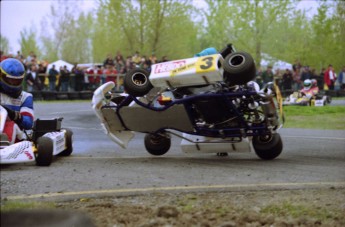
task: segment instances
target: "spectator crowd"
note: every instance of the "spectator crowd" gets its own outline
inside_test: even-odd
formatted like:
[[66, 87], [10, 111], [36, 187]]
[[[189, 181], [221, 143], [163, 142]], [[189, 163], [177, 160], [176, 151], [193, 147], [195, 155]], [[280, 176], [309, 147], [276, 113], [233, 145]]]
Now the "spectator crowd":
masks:
[[118, 51], [114, 58], [112, 54], [108, 54], [102, 64], [81, 64], [75, 63], [73, 67], [69, 69], [66, 65], [58, 67], [55, 64], [48, 68], [49, 63], [46, 61], [40, 61], [33, 51], [26, 58], [18, 51], [16, 55], [11, 54], [5, 55], [1, 50], [1, 61], [7, 58], [15, 58], [21, 61], [24, 65], [26, 70], [26, 74], [24, 86], [28, 92], [39, 91], [59, 91], [63, 92], [74, 91], [94, 91], [98, 86], [112, 80], [117, 86], [118, 91], [123, 91], [123, 75], [127, 72], [135, 68], [141, 68], [150, 71], [152, 64], [168, 61], [167, 57], [163, 56], [159, 61], [153, 53], [151, 56], [142, 55], [137, 51], [131, 56], [124, 58], [120, 51]]
[[[131, 56], [124, 58], [119, 50], [115, 56], [108, 54], [103, 62], [99, 64], [93, 64], [86, 66], [77, 63], [70, 69], [65, 65], [58, 68], [54, 65], [47, 70], [48, 62], [39, 60], [33, 51], [26, 58], [18, 51], [16, 55], [5, 55], [1, 50], [1, 60], [11, 57], [16, 58], [22, 62], [26, 69], [25, 86], [27, 91], [31, 92], [36, 91], [62, 91], [60, 92], [95, 90], [98, 86], [112, 80], [117, 85], [116, 89], [121, 93], [123, 90], [123, 75], [127, 72], [135, 68], [141, 68], [150, 71], [152, 64], [168, 61], [167, 56], [163, 56], [159, 61], [153, 53], [152, 56], [142, 55], [137, 51]], [[290, 90], [297, 91], [301, 89], [305, 80], [308, 79], [315, 81], [320, 90], [345, 90], [345, 65], [337, 74], [331, 64], [326, 68], [322, 68], [319, 73], [313, 68], [311, 68], [307, 65], [303, 66], [297, 59], [291, 69], [280, 70], [280, 69], [273, 70], [271, 65], [264, 69], [258, 68], [257, 73], [256, 81], [261, 87], [269, 82], [276, 82], [279, 86], [281, 90]]]
[[311, 68], [307, 65], [303, 66], [297, 59], [291, 69], [287, 69], [283, 70], [277, 69], [273, 72], [272, 66], [268, 66], [265, 70], [258, 69], [257, 74], [256, 81], [261, 87], [269, 82], [275, 82], [279, 86], [281, 90], [289, 90], [298, 91], [302, 89], [304, 81], [309, 79], [321, 90], [345, 90], [345, 64], [338, 74], [330, 63], [327, 68], [322, 68], [320, 72], [317, 72], [315, 68]]

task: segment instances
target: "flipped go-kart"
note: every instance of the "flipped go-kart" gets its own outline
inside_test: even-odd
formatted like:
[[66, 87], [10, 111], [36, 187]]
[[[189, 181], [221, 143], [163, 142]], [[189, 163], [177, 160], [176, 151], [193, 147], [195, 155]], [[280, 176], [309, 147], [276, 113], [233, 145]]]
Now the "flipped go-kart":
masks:
[[204, 56], [153, 64], [150, 73], [142, 69], [135, 69], [125, 74], [124, 85], [126, 93], [118, 94], [112, 92], [115, 84], [111, 82], [105, 83], [94, 92], [92, 106], [106, 133], [111, 139], [123, 148], [127, 147], [135, 132], [146, 133], [144, 141], [145, 147], [150, 154], [158, 156], [166, 153], [171, 147], [171, 135], [182, 138], [181, 147], [184, 152], [215, 153], [224, 154], [228, 153], [254, 150], [258, 157], [267, 160], [273, 159], [281, 154], [283, 147], [282, 140], [277, 131], [282, 125], [282, 100], [278, 86], [267, 87], [260, 89], [258, 84], [253, 81], [257, 72], [254, 61], [250, 54], [243, 52], [236, 52], [230, 43], [220, 53]]
[[64, 156], [68, 156], [73, 152], [72, 141], [72, 131], [68, 129], [62, 129], [61, 126], [62, 118], [50, 119], [36, 119], [32, 130], [23, 131], [17, 127], [16, 136], [22, 138], [19, 142], [11, 143], [8, 138], [8, 137], [4, 132], [5, 123], [7, 116], [7, 110], [0, 105], [0, 164], [7, 164], [31, 162], [36, 162], [36, 165], [41, 166], [48, 166], [52, 163], [54, 155]]

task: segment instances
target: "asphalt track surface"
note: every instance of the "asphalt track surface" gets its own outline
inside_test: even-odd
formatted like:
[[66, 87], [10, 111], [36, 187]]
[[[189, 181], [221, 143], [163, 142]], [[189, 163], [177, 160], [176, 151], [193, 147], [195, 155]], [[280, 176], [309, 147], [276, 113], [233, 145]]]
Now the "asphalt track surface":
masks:
[[56, 157], [50, 167], [39, 167], [32, 163], [1, 165], [1, 200], [6, 198], [10, 200], [26, 199], [63, 200], [93, 196], [109, 196], [129, 194], [183, 191], [234, 190], [286, 189], [320, 187], [345, 187], [345, 130], [280, 129], [284, 147], [283, 152], [277, 159], [270, 161], [260, 160], [253, 152], [241, 153], [231, 153], [226, 157], [219, 157], [214, 154], [184, 154], [179, 147], [180, 139], [173, 136], [172, 146], [169, 152], [163, 156], [155, 157], [146, 152], [143, 141], [143, 134], [137, 134], [126, 150], [121, 148], [111, 141], [102, 131], [99, 121], [93, 113], [90, 102], [39, 102], [35, 103], [36, 118], [47, 119], [58, 117], [63, 117], [62, 127], [72, 129], [74, 151], [70, 157]]

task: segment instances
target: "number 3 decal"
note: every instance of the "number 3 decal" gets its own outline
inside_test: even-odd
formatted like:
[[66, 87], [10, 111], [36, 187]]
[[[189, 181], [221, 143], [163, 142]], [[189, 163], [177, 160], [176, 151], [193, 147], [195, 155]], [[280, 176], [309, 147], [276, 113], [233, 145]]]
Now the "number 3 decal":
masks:
[[204, 70], [209, 69], [212, 65], [212, 63], [213, 57], [205, 57], [207, 58], [203, 58], [202, 60], [205, 64], [204, 65], [200, 65], [200, 68]]
[[196, 67], [196, 71], [197, 73], [208, 72], [215, 70], [214, 59], [216, 58], [213, 56], [208, 56], [206, 57], [200, 57], [197, 61]]

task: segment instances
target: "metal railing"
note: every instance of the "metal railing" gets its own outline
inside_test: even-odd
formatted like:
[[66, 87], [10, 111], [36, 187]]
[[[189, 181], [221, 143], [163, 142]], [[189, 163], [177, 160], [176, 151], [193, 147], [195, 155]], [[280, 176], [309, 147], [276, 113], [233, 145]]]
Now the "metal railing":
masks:
[[[98, 77], [102, 78], [100, 80], [102, 83], [102, 79], [109, 77], [114, 77], [115, 79], [115, 85], [116, 83], [115, 91], [122, 92], [121, 86], [123, 85], [123, 79], [125, 75], [126, 74], [89, 74], [85, 73], [84, 76], [89, 77]], [[39, 73], [38, 76], [43, 84], [49, 86], [49, 78], [48, 80], [49, 75], [45, 73]], [[69, 83], [69, 87], [72, 89], [70, 90], [74, 90], [76, 82], [75, 79], [75, 74], [70, 73]], [[58, 75], [57, 78], [57, 83], [59, 83], [60, 75]], [[26, 84], [24, 80], [24, 90], [26, 90]], [[84, 80], [82, 81], [85, 81], [85, 77]], [[100, 85], [103, 83], [99, 84]]]

